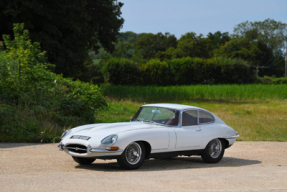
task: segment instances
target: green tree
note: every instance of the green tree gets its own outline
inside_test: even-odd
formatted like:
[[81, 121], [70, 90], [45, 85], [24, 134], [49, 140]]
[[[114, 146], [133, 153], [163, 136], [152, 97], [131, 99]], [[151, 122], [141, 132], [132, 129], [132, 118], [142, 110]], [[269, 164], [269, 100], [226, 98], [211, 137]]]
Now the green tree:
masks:
[[284, 58], [280, 55], [275, 55], [272, 50], [265, 42], [256, 40], [256, 33], [254, 34], [251, 30], [246, 38], [236, 38], [228, 42], [224, 45], [220, 47], [217, 53], [217, 56], [222, 56], [230, 58], [240, 58], [248, 61], [251, 65], [255, 67], [259, 67], [259, 76], [270, 75], [268, 76], [274, 75], [278, 76], [282, 76], [284, 69]]
[[79, 74], [84, 74], [87, 70], [84, 64], [89, 58], [88, 51], [92, 48], [97, 52], [100, 43], [106, 50], [110, 52], [114, 50], [114, 44], [111, 42], [116, 42], [116, 38], [124, 21], [121, 17], [121, 8], [123, 4], [114, 0], [43, 0], [39, 1], [31, 0], [0, 0], [0, 34], [6, 34], [13, 35], [12, 27], [13, 23], [25, 23], [25, 27], [30, 31], [30, 35], [33, 42], [40, 42], [42, 49], [47, 51], [48, 61], [52, 63], [56, 64], [55, 72], [68, 76], [76, 78], [80, 78]]
[[126, 31], [128, 32], [120, 32], [120, 34], [118, 36], [118, 41], [121, 42], [126, 42], [133, 43], [138, 40], [144, 35], [146, 34], [144, 33], [140, 33], [138, 34], [131, 31]]
[[214, 33], [209, 32], [207, 36], [211, 41], [212, 47], [213, 49], [217, 48], [222, 45], [223, 45], [231, 39], [228, 32], [220, 33], [222, 32], [218, 31]]
[[267, 45], [269, 47], [274, 51], [281, 49], [286, 47], [287, 43], [287, 24], [269, 18], [267, 19], [263, 21], [256, 21], [254, 22], [246, 21], [239, 24], [234, 28], [234, 34], [235, 36], [243, 38], [249, 36], [249, 38], [252, 33], [254, 38], [255, 36], [257, 40], [265, 42]]
[[[267, 19], [263, 21], [248, 22], [250, 21], [243, 22], [237, 25], [234, 29], [233, 39], [238, 38], [245, 38], [250, 39], [255, 42], [261, 43], [262, 44], [266, 44], [268, 50], [266, 53], [266, 60], [262, 59], [259, 63], [260, 69], [259, 75], [263, 76], [264, 75], [272, 75], [281, 76], [284, 72], [284, 63], [285, 49], [287, 46], [287, 24], [282, 22], [273, 20], [274, 19]], [[270, 49], [272, 53], [272, 56], [270, 56]]]
[[202, 34], [196, 36], [196, 33], [192, 32], [189, 32], [184, 35], [183, 34], [179, 40], [178, 39], [178, 44], [176, 54], [178, 54], [177, 58], [184, 57], [192, 57], [209, 58], [210, 56], [209, 54], [212, 49], [211, 44], [211, 40], [208, 38], [204, 38]]
[[207, 36], [211, 41], [212, 50], [209, 55], [212, 57], [217, 54], [218, 48], [223, 45], [231, 39], [228, 32], [222, 33], [219, 31], [218, 31], [214, 33], [209, 32]]
[[135, 53], [136, 57], [146, 59], [157, 58], [158, 55], [157, 54], [161, 52], [166, 51], [168, 48], [173, 47], [175, 48], [177, 45], [177, 40], [175, 36], [170, 34], [171, 33], [164, 33], [166, 34], [159, 33], [155, 34], [149, 33], [148, 34], [144, 34], [139, 40], [134, 43], [135, 49]]

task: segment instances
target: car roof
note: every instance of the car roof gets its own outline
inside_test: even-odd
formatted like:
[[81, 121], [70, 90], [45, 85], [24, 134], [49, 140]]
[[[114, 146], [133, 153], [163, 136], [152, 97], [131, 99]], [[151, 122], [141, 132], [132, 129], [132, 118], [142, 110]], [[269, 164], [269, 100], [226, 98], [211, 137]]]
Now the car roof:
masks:
[[162, 103], [156, 103], [154, 104], [148, 104], [141, 106], [144, 107], [159, 107], [168, 108], [181, 110], [188, 109], [201, 109], [201, 108], [193, 106], [178, 104]]

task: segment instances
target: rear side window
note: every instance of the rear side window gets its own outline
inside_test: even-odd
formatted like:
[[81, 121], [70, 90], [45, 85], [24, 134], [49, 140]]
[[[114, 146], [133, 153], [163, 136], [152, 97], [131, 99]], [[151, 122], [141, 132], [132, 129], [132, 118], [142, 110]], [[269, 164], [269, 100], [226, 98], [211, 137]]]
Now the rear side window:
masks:
[[197, 110], [190, 110], [188, 111], [184, 111], [182, 114], [182, 126], [190, 126], [199, 124], [197, 122]]
[[215, 121], [213, 116], [211, 114], [204, 111], [199, 111], [199, 123], [213, 123]]

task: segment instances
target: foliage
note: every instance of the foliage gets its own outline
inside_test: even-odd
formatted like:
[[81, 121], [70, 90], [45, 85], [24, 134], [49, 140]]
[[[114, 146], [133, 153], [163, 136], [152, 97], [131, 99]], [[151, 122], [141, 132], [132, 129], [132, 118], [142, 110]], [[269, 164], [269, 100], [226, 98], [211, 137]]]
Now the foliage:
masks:
[[269, 18], [263, 21], [256, 21], [254, 22], [246, 21], [239, 24], [234, 28], [234, 34], [238, 36], [243, 38], [251, 34], [250, 33], [250, 32], [254, 34], [255, 33], [256, 34], [256, 38], [257, 40], [265, 42], [269, 48], [273, 51], [279, 50], [283, 48], [286, 48], [287, 44], [287, 24]]
[[166, 61], [154, 60], [153, 59], [149, 61], [141, 66], [141, 72], [143, 80], [142, 84], [145, 85], [164, 85], [164, 86], [173, 84], [173, 78], [174, 74], [172, 74], [172, 73], [169, 66]]
[[285, 77], [277, 78], [273, 76], [274, 77], [270, 76], [266, 76], [262, 77], [259, 77], [258, 80], [260, 83], [265, 84], [287, 84], [287, 77]]
[[[244, 38], [238, 38], [231, 40], [224, 45], [221, 46], [217, 51], [217, 55], [226, 57], [231, 58], [238, 58], [243, 59], [249, 62], [253, 66], [259, 66], [260, 70], [259, 72], [259, 76], [268, 75], [274, 75], [281, 76], [284, 72], [284, 58], [279, 54], [273, 53], [271, 48], [264, 42], [260, 40], [256, 40], [256, 33], [255, 35], [251, 35]], [[275, 66], [276, 70], [273, 69]]]
[[120, 32], [120, 34], [116, 37], [118, 37], [118, 41], [121, 42], [127, 42], [132, 44], [136, 41], [138, 41], [141, 37], [145, 35], [145, 33], [140, 33], [138, 34], [131, 31], [126, 31], [128, 32]]
[[107, 59], [103, 72], [107, 78], [106, 80], [113, 85], [162, 85], [160, 86], [172, 85], [207, 84], [231, 84], [252, 83], [256, 81], [253, 69], [245, 61], [238, 59], [215, 58], [207, 59], [186, 57], [188, 58], [173, 59], [161, 61], [157, 59], [148, 61], [140, 65], [132, 60], [113, 58]]
[[211, 51], [212, 47], [210, 46], [211, 44], [211, 40], [208, 38], [204, 38], [202, 34], [196, 36], [196, 33], [192, 32], [189, 32], [184, 35], [183, 34], [179, 40], [178, 39], [178, 44], [177, 49], [178, 49], [180, 53], [177, 58], [186, 57], [193, 57], [208, 58], [210, 57], [209, 52]]
[[223, 45], [231, 39], [228, 32], [220, 33], [222, 32], [218, 31], [213, 34], [211, 33], [212, 32], [208, 33], [207, 37], [211, 40], [212, 48], [215, 49], [221, 46], [222, 45]]
[[146, 59], [156, 58], [158, 57], [157, 55], [158, 53], [166, 51], [168, 48], [173, 47], [175, 48], [177, 45], [177, 40], [175, 36], [170, 34], [171, 33], [164, 33], [166, 34], [159, 33], [155, 34], [149, 33], [148, 34], [144, 34], [139, 40], [134, 43], [135, 49], [135, 57]]
[[[0, 128], [0, 141], [41, 141], [46, 142], [56, 138], [55, 135], [60, 135], [64, 128], [84, 124], [95, 122], [94, 112], [98, 109], [105, 107], [106, 103], [96, 85], [66, 79], [61, 76], [51, 72], [47, 68], [52, 65], [46, 62], [45, 52], [41, 52], [40, 48], [40, 44], [36, 42], [32, 43], [29, 39], [29, 34], [28, 30], [24, 30], [24, 24], [16, 24], [14, 27], [14, 40], [10, 40], [8, 35], [3, 36], [6, 48], [6, 53], [1, 53], [0, 66], [0, 119], [1, 123]], [[11, 63], [16, 60], [16, 64], [20, 63], [21, 69], [19, 74], [19, 68], [15, 71]]]
[[222, 57], [206, 59], [198, 58], [190, 58], [186, 58], [167, 60], [168, 64], [169, 64], [173, 74], [174, 74], [174, 84], [180, 85], [197, 84], [242, 84], [251, 83], [255, 81], [254, 77], [254, 73], [252, 69], [248, 65], [245, 61], [238, 59], [227, 59]]
[[224, 56], [231, 58], [240, 58], [250, 62], [251, 64], [255, 66], [259, 65], [259, 66], [272, 58], [272, 50], [268, 49], [268, 47], [263, 42], [259, 42], [246, 38], [242, 38], [244, 39], [234, 39], [228, 42], [224, 45], [219, 48], [218, 54]]
[[100, 45], [100, 48], [97, 54], [93, 51], [90, 50], [90, 55], [93, 60], [96, 59], [103, 59], [103, 58], [112, 56], [112, 57], [131, 58], [134, 54], [135, 51], [134, 42], [140, 39], [145, 33], [139, 33], [139, 34], [129, 31], [125, 32], [120, 32], [118, 36], [117, 34], [117, 40], [115, 43], [114, 41], [115, 49], [113, 52], [109, 53]]
[[211, 33], [212, 32], [208, 33], [207, 37], [211, 40], [212, 51], [209, 55], [212, 57], [217, 55], [217, 51], [219, 47], [230, 41], [231, 39], [228, 32], [220, 33], [222, 32], [218, 31], [213, 34]]
[[156, 54], [156, 58], [158, 58], [162, 60], [167, 59], [181, 58], [188, 57], [193, 57], [208, 58], [213, 56], [212, 49], [212, 43], [213, 41], [209, 38], [204, 38], [202, 34], [198, 35], [198, 36], [193, 32], [189, 32], [184, 35], [182, 35], [180, 39], [177, 42], [177, 46], [172, 46], [167, 49], [163, 51], [158, 51], [157, 53], [154, 51]]
[[121, 8], [123, 4], [114, 0], [65, 0], [59, 1], [55, 0], [45, 1], [23, 0], [20, 1], [16, 0], [0, 0], [0, 18], [1, 22], [0, 29], [0, 34], [6, 34], [13, 35], [12, 27], [13, 23], [25, 23], [26, 28], [30, 31], [32, 42], [39, 42], [43, 50], [47, 51], [48, 62], [56, 64], [54, 72], [65, 76], [74, 77], [74, 79], [83, 78], [78, 74], [82, 74], [89, 70], [83, 63], [89, 58], [88, 53], [90, 49], [97, 51], [99, 47], [99, 41], [106, 50], [110, 52], [114, 50], [114, 43], [124, 21], [121, 17]]
[[139, 67], [136, 63], [131, 60], [122, 58], [112, 58], [102, 63], [104, 63], [103, 73], [105, 74], [106, 81], [112, 84], [117, 85], [121, 84], [124, 85], [135, 85], [140, 84], [141, 80], [141, 73]]

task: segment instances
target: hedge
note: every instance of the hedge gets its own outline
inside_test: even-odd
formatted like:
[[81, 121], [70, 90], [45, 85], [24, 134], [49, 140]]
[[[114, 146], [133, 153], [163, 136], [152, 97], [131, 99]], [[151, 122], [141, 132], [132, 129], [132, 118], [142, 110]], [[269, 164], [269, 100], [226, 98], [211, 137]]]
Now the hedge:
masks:
[[247, 84], [256, 82], [255, 72], [252, 66], [245, 61], [240, 59], [214, 58], [207, 59], [201, 58], [192, 58], [188, 57], [186, 58], [173, 59], [161, 61], [157, 59], [152, 60], [140, 65], [132, 60], [127, 59], [113, 58], [105, 62], [105, 68], [104, 73], [108, 78], [108, 82], [114, 85], [155, 85], [162, 86], [173, 85], [218, 84]]

